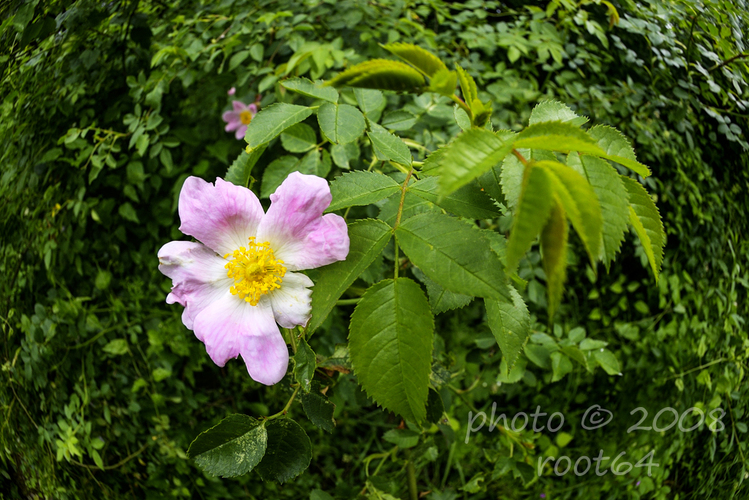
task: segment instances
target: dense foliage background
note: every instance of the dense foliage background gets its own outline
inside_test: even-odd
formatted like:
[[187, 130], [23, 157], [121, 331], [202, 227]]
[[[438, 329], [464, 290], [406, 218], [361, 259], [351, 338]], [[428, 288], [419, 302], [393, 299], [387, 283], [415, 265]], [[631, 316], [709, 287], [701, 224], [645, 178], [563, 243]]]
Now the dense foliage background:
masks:
[[[65, 1], [13, 0], [0, 10], [0, 65], [2, 72], [0, 215], [0, 323], [2, 327], [0, 494], [7, 498], [307, 498], [407, 498], [407, 461], [415, 466], [418, 489], [430, 500], [500, 498], [741, 498], [747, 495], [747, 287], [749, 186], [747, 5], [742, 1], [605, 2], [383, 1]], [[180, 319], [181, 309], [163, 302], [172, 284], [157, 271], [156, 250], [167, 241], [180, 238], [175, 200], [186, 176], [221, 177], [244, 145], [223, 129], [221, 114], [234, 98], [262, 105], [296, 100], [278, 83], [291, 75], [327, 79], [354, 63], [386, 55], [378, 43], [414, 42], [466, 67], [494, 107], [492, 121], [497, 128], [520, 129], [536, 103], [549, 97], [562, 101], [595, 123], [615, 125], [633, 140], [639, 159], [654, 171], [645, 183], [657, 201], [668, 236], [661, 277], [656, 285], [641, 248], [630, 238], [610, 270], [594, 274], [582, 258], [572, 262], [562, 307], [548, 328], [543, 273], [535, 250], [520, 265], [535, 331], [516, 370], [502, 376], [500, 355], [477, 302], [437, 316], [433, 385], [439, 389], [448, 419], [417, 436], [416, 445], [394, 438], [400, 419], [377, 408], [358, 388], [335, 347], [345, 341], [352, 306], [339, 305], [309, 343], [332, 369], [318, 373], [336, 407], [332, 436], [304, 421], [313, 444], [313, 461], [306, 473], [285, 485], [261, 481], [256, 473], [232, 480], [203, 475], [185, 455], [194, 436], [235, 411], [258, 416], [279, 412], [291, 394], [286, 383], [267, 388], [253, 382], [240, 361], [218, 369]], [[372, 113], [405, 110], [420, 118], [397, 132], [434, 151], [458, 131], [451, 107], [437, 97], [390, 94]], [[654, 449], [652, 477], [641, 467], [622, 475], [536, 475], [539, 456], [597, 457], [599, 450], [612, 458], [624, 451], [633, 464]], [[490, 411], [494, 402], [499, 413], [561, 412], [567, 421], [559, 432], [478, 431], [466, 441], [469, 412]], [[643, 415], [638, 406], [648, 411], [647, 427], [661, 408], [723, 410], [722, 427], [627, 432]], [[582, 348], [608, 346], [621, 366], [621, 377], [553, 361], [553, 346], [566, 340]], [[316, 170], [331, 179], [348, 169], [367, 168], [373, 153], [366, 141], [344, 152], [318, 154]], [[271, 146], [253, 172], [255, 189], [265, 202], [276, 181], [263, 173], [272, 159], [285, 153], [280, 143]], [[596, 404], [613, 412], [614, 420], [602, 429], [587, 432], [578, 425], [586, 409]], [[393, 264], [378, 261], [363, 277], [374, 282]], [[491, 223], [509, 229], [509, 215]]]

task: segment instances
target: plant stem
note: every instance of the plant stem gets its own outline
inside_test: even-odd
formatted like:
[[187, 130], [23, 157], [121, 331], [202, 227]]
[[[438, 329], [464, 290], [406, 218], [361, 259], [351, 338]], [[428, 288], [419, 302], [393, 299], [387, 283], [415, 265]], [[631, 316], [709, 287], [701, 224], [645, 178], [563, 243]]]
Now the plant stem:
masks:
[[361, 299], [362, 298], [358, 298], [354, 299], [345, 299], [339, 300], [336, 302], [336, 306], [351, 305], [355, 305], [359, 303]]
[[415, 469], [411, 456], [410, 449], [406, 449], [405, 452], [408, 461], [407, 464], [407, 471], [409, 492], [411, 500], [418, 500], [418, 491], [416, 479], [416, 474]]
[[301, 387], [300, 385], [297, 385], [294, 392], [281, 412], [275, 414], [266, 418], [266, 420], [272, 420], [282, 416], [286, 415]]

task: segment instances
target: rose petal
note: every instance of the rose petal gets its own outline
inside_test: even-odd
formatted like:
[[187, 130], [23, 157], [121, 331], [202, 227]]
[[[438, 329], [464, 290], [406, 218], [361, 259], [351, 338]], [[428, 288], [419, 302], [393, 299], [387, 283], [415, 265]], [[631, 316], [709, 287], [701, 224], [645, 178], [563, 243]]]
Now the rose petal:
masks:
[[226, 261], [218, 256], [210, 249], [201, 243], [181, 241], [173, 241], [163, 246], [158, 252], [159, 264], [159, 269], [163, 274], [172, 279], [173, 287], [166, 299], [167, 304], [178, 303], [185, 307], [182, 317], [183, 322], [187, 328], [192, 329], [194, 320], [198, 313], [233, 285], [233, 280], [228, 277], [225, 267]]
[[222, 116], [222, 120], [228, 123], [224, 128], [228, 133], [235, 130], [242, 125], [241, 120], [238, 114], [232, 111], [226, 111]]
[[258, 382], [268, 385], [275, 384], [282, 379], [288, 366], [288, 350], [274, 319], [269, 299], [261, 300], [256, 307], [232, 294], [227, 290], [224, 295], [210, 304], [195, 318], [194, 327], [195, 336], [205, 344], [207, 353], [218, 366], [224, 366], [227, 361], [241, 354], [251, 377]]
[[269, 295], [275, 319], [278, 324], [285, 328], [292, 328], [298, 325], [304, 325], [309, 321], [311, 310], [311, 290], [308, 288], [313, 286], [312, 280], [304, 274], [288, 272], [283, 278], [280, 289], [273, 290]]
[[247, 107], [249, 111], [251, 111], [253, 116], [258, 113], [257, 106], [254, 102]]
[[245, 104], [240, 101], [235, 100], [232, 103], [233, 108], [235, 112], [239, 113], [239, 112], [248, 110], [248, 108]]
[[243, 124], [240, 124], [239, 128], [236, 130], [235, 135], [236, 139], [240, 140], [244, 139], [248, 126]]
[[322, 213], [329, 205], [331, 201], [330, 189], [326, 180], [316, 176], [292, 172], [270, 197], [272, 204], [261, 221], [257, 233], [258, 241], [269, 241], [276, 257], [284, 261], [284, 265], [291, 271], [320, 267], [346, 258], [349, 248], [349, 240], [346, 224], [342, 217], [334, 214], [328, 214], [323, 217]]
[[180, 231], [196, 238], [222, 256], [248, 244], [249, 237], [255, 236], [258, 226], [263, 215], [263, 210], [258, 199], [249, 189], [229, 183], [220, 178], [216, 179], [215, 185], [193, 176], [186, 179], [179, 196], [179, 213], [181, 221]]

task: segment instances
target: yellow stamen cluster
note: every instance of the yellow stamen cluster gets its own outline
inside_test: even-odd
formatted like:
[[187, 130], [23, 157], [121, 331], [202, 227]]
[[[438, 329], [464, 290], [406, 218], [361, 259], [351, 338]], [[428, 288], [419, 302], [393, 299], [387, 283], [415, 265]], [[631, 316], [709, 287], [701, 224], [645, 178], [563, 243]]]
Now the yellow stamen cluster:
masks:
[[231, 254], [227, 254], [223, 257], [231, 260], [224, 266], [228, 271], [227, 276], [235, 280], [234, 286], [230, 288], [231, 293], [238, 296], [255, 307], [262, 296], [275, 289], [279, 288], [286, 271], [282, 260], [276, 260], [268, 242], [256, 243], [254, 237], [250, 237], [248, 248], [242, 247]]
[[239, 117], [242, 124], [247, 125], [251, 122], [253, 116], [251, 112], [252, 111], [246, 110], [240, 112]]

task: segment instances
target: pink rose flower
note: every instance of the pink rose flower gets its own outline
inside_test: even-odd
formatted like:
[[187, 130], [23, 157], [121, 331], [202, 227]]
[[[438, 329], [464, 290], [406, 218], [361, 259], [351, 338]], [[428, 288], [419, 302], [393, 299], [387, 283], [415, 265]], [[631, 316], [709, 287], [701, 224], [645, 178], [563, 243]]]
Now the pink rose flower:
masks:
[[236, 100], [232, 102], [233, 107], [233, 111], [227, 111], [223, 113], [222, 118], [227, 124], [225, 127], [225, 131], [230, 132], [235, 131], [235, 137], [240, 140], [244, 138], [248, 125], [257, 112], [257, 108], [256, 104], [245, 105], [244, 103]]
[[231, 87], [227, 92], [227, 94], [231, 96], [235, 94], [236, 90], [236, 88], [235, 87]]
[[295, 271], [320, 267], [346, 258], [349, 250], [349, 239], [345, 219], [335, 214], [322, 215], [332, 200], [328, 182], [320, 177], [293, 172], [270, 197], [271, 205], [266, 213], [252, 191], [217, 178], [214, 185], [196, 177], [189, 177], [183, 185], [179, 199], [180, 231], [200, 241], [171, 241], [158, 251], [159, 271], [172, 279], [173, 286], [165, 301], [184, 306], [182, 321], [205, 345], [208, 354], [217, 365], [223, 367], [228, 360], [241, 355], [252, 378], [266, 386], [280, 382], [287, 370], [289, 356], [286, 343], [278, 327], [290, 328], [308, 323], [311, 311], [311, 280], [304, 274]]

